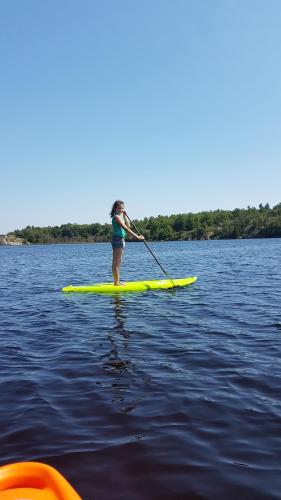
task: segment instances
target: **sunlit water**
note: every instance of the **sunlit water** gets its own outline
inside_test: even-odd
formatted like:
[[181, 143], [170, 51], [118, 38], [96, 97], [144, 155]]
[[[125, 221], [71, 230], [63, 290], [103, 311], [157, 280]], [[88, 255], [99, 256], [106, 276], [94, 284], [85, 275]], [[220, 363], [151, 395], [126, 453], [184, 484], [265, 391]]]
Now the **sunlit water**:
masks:
[[[24, 460], [37, 460], [51, 464], [62, 472], [85, 500], [226, 499], [281, 499], [281, 239], [257, 240], [151, 243], [151, 247], [163, 265], [173, 277], [199, 276], [196, 284], [174, 291], [153, 291], [123, 295], [63, 294], [60, 290], [63, 285], [110, 281], [111, 244], [0, 247], [0, 316], [1, 464]], [[162, 278], [161, 271], [142, 243], [127, 243], [122, 278], [128, 280]]]

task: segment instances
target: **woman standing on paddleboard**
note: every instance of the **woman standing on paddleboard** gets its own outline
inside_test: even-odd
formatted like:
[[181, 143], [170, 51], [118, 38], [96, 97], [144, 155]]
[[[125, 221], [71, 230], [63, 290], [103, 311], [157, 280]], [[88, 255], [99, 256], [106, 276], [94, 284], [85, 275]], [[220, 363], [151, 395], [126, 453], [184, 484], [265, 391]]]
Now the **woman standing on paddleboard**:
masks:
[[123, 253], [125, 246], [125, 240], [127, 232], [137, 239], [140, 240], [144, 240], [144, 236], [135, 234], [130, 228], [130, 223], [128, 218], [124, 209], [124, 201], [118, 200], [113, 203], [112, 209], [110, 215], [112, 219], [113, 232], [112, 239], [113, 258], [112, 261], [112, 271], [114, 279], [114, 286], [122, 286], [122, 283], [120, 283], [120, 270]]

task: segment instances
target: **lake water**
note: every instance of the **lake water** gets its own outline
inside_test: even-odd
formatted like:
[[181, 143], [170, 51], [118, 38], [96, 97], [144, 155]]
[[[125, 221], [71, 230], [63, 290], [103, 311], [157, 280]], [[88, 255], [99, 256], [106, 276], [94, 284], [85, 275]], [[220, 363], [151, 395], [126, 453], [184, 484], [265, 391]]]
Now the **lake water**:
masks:
[[[164, 267], [174, 277], [198, 276], [198, 281], [189, 287], [170, 291], [152, 291], [122, 295], [62, 294], [61, 286], [111, 280], [111, 244], [89, 244], [17, 247], [0, 247], [0, 371], [1, 410], [0, 415], [0, 464], [26, 460], [36, 460], [51, 464], [62, 472], [85, 500], [247, 499], [281, 499], [281, 239], [266, 240], [248, 240], [151, 243], [151, 247]], [[142, 243], [127, 243], [122, 271], [122, 280], [162, 279], [162, 272]]]

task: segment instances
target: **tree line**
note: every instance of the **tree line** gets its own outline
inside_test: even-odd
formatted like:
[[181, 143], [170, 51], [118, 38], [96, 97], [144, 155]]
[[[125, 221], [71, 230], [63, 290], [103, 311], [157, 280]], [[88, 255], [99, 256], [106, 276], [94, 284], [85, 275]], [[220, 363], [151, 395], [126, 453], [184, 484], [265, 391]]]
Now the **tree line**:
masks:
[[[281, 203], [271, 208], [268, 203], [264, 205], [260, 204], [258, 208], [248, 206], [246, 209], [204, 211], [197, 213], [186, 213], [167, 216], [147, 217], [142, 220], [132, 221], [148, 241], [224, 239], [281, 237]], [[17, 237], [23, 238], [30, 243], [35, 244], [83, 242], [107, 242], [111, 240], [112, 229], [111, 224], [94, 223], [90, 224], [73, 224], [69, 223], [59, 226], [49, 227], [41, 227], [27, 226], [26, 228], [9, 233]]]

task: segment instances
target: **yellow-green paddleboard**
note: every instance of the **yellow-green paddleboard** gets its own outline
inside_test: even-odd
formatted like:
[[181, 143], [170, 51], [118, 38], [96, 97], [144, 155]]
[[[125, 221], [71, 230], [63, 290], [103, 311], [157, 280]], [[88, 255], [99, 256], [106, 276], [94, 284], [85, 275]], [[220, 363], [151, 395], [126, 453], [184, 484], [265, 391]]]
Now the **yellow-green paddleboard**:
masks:
[[181, 287], [189, 285], [193, 283], [197, 280], [197, 277], [186, 277], [188, 278], [175, 279], [171, 280], [167, 279], [157, 280], [143, 281], [131, 282], [127, 282], [122, 286], [116, 286], [112, 283], [99, 283], [88, 285], [79, 286], [75, 285], [70, 285], [63, 288], [62, 289], [63, 292], [69, 292], [90, 293], [88, 292], [97, 293], [105, 293], [139, 291], [153, 290], [160, 289], [167, 289], [175, 287]]

